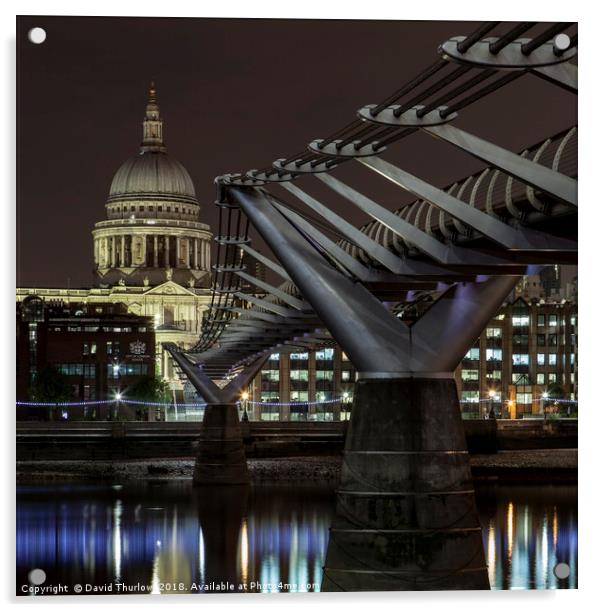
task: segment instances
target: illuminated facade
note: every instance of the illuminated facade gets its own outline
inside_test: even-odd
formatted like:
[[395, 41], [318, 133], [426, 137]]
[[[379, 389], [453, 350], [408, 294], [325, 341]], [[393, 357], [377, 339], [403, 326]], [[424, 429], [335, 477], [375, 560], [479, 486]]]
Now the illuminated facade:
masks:
[[163, 138], [163, 124], [158, 107], [155, 87], [151, 85], [143, 126], [142, 143], [138, 153], [123, 163], [114, 176], [106, 203], [107, 219], [96, 223], [92, 232], [95, 286], [88, 288], [17, 288], [17, 302], [35, 294], [46, 302], [59, 300], [68, 305], [79, 305], [86, 310], [102, 304], [124, 304], [131, 314], [152, 318], [155, 326], [157, 371], [170, 381], [175, 390], [181, 390], [181, 383], [174, 374], [171, 362], [161, 349], [161, 342], [172, 342], [188, 347], [193, 346], [199, 337], [203, 312], [210, 301], [211, 233], [209, 226], [199, 221], [200, 210], [192, 180], [185, 167], [168, 154]]

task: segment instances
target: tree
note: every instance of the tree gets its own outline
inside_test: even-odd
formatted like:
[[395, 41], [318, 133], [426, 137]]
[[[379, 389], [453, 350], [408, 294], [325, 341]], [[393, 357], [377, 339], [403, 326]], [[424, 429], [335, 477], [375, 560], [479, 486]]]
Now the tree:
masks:
[[30, 396], [33, 401], [42, 402], [62, 402], [69, 401], [72, 396], [72, 388], [68, 381], [67, 377], [62, 374], [57, 367], [51, 364], [47, 364], [35, 374], [30, 387]]
[[159, 377], [155, 376], [146, 376], [126, 389], [125, 395], [128, 399], [153, 402], [170, 402], [170, 390], [167, 382]]

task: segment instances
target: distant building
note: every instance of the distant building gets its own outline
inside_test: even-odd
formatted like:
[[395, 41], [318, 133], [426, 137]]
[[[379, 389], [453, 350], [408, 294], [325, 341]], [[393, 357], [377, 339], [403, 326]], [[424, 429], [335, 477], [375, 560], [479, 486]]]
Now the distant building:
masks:
[[577, 399], [577, 305], [572, 302], [562, 302], [552, 303], [540, 301], [527, 302], [522, 297], [513, 302], [503, 306], [465, 356], [455, 373], [462, 409], [465, 414], [482, 414], [493, 406], [498, 415], [505, 415], [514, 418], [541, 412], [541, 396], [552, 388], [560, 388], [565, 399]]
[[181, 396], [182, 386], [174, 372], [169, 356], [162, 351], [161, 342], [172, 342], [190, 348], [199, 340], [203, 313], [210, 302], [211, 246], [212, 235], [209, 226], [199, 221], [200, 209], [191, 178], [183, 165], [167, 153], [163, 137], [163, 121], [160, 117], [155, 88], [152, 84], [142, 126], [142, 142], [138, 152], [123, 163], [114, 176], [105, 205], [107, 219], [96, 223], [93, 231], [94, 277], [96, 286], [85, 288], [55, 288], [33, 287], [17, 288], [17, 302], [34, 295], [49, 303], [59, 300], [68, 305], [80, 305], [89, 312], [103, 304], [125, 305], [126, 311], [134, 315], [150, 318], [156, 336], [157, 370]]
[[[465, 416], [484, 416], [493, 405], [498, 416], [516, 418], [540, 412], [542, 394], [560, 385], [564, 399], [577, 399], [577, 304], [570, 302], [547, 303], [540, 301], [527, 302], [523, 298], [504, 304], [456, 369], [455, 374], [461, 408]], [[355, 369], [339, 346], [334, 345], [318, 350], [297, 350], [274, 353], [250, 387], [250, 417], [261, 420], [335, 420], [348, 417], [356, 375]], [[294, 402], [309, 402], [305, 406]]]
[[[17, 305], [17, 400], [30, 401], [30, 387], [36, 375], [46, 366], [53, 365], [70, 385], [70, 402], [117, 399], [118, 394], [127, 395], [127, 389], [145, 377], [156, 375], [155, 336], [152, 318], [130, 314], [124, 305], [104, 304], [89, 305], [57, 302], [45, 302], [39, 297], [32, 296]], [[68, 418], [108, 418], [111, 405], [61, 408]], [[18, 407], [18, 418], [61, 418], [56, 409]], [[120, 413], [136, 411], [126, 406], [121, 406]]]

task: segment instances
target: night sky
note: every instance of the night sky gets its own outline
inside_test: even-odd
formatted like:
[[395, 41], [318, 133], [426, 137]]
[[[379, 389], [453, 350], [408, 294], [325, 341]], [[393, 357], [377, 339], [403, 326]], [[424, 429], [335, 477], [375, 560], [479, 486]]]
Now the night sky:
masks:
[[[438, 45], [451, 36], [469, 34], [477, 22], [417, 22], [39, 17], [18, 18], [17, 39], [18, 69], [18, 209], [18, 257], [17, 282], [19, 286], [90, 286], [92, 282], [92, 227], [106, 216], [104, 206], [112, 176], [123, 161], [138, 152], [149, 81], [155, 79], [168, 152], [184, 164], [192, 176], [201, 208], [201, 220], [217, 231], [213, 179], [216, 175], [266, 166], [276, 159], [301, 151], [310, 140], [328, 135], [352, 120], [358, 107], [379, 101], [436, 60]], [[576, 97], [530, 74], [464, 110], [454, 124], [516, 151], [576, 124]], [[384, 157], [441, 187], [482, 167], [481, 163], [425, 134], [415, 134], [388, 149]], [[352, 162], [334, 172], [393, 210], [413, 198]], [[342, 201], [329, 196], [328, 203], [359, 225], [367, 220], [359, 213], [351, 213]], [[29, 28], [40, 26], [48, 32], [45, 44], [35, 46], [26, 39]], [[306, 177], [298, 183], [316, 196], [326, 192]]]

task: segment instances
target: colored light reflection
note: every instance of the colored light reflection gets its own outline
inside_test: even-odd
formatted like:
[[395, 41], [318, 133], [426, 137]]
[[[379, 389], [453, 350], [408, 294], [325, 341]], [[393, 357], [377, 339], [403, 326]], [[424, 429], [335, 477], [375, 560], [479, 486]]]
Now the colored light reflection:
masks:
[[[221, 579], [247, 583], [247, 592], [318, 591], [320, 586], [335, 498], [331, 491], [318, 487], [283, 487], [251, 489], [247, 497], [238, 494], [228, 497], [228, 512], [207, 493], [198, 493], [187, 483], [171, 482], [159, 485], [125, 485], [117, 490], [110, 486], [48, 485], [19, 488], [17, 510], [17, 585], [22, 584], [31, 568], [43, 568], [50, 580], [69, 584], [138, 583], [149, 585], [149, 592], [161, 593], [160, 584], [183, 581], [187, 593], [192, 583], [202, 586]], [[496, 589], [575, 588], [577, 584], [577, 532], [576, 487], [496, 487], [478, 496], [486, 558], [491, 585]], [[567, 562], [572, 571], [568, 579], [559, 582], [552, 570], [559, 562]]]

